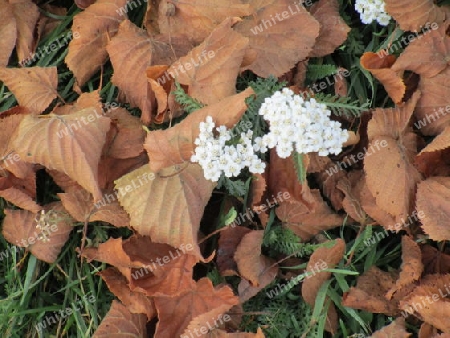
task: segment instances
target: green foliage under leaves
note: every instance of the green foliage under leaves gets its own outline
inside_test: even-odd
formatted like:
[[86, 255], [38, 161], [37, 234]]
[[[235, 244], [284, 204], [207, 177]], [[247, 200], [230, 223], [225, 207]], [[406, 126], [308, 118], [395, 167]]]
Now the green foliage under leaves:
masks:
[[197, 100], [189, 96], [184, 90], [178, 82], [175, 82], [176, 90], [173, 91], [174, 97], [175, 95], [175, 100], [180, 104], [187, 113], [191, 113], [205, 106]]

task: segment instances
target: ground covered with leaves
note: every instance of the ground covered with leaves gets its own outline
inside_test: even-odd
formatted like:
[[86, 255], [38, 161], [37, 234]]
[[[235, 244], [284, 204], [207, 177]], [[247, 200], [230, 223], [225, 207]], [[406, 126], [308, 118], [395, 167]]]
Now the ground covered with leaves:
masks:
[[0, 0], [0, 250], [0, 333], [6, 337], [235, 337], [450, 337], [450, 207], [450, 44], [449, 1], [415, 0], [357, 1], [335, 0], [302, 1], [288, 0], [190, 0], [100, 0], [56, 1]]

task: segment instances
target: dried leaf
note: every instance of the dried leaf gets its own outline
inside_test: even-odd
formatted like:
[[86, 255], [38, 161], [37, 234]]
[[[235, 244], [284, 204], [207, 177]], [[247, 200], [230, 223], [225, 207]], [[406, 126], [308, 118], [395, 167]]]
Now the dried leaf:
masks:
[[168, 71], [180, 83], [189, 86], [188, 94], [203, 103], [209, 105], [236, 93], [235, 84], [249, 39], [242, 36], [231, 28], [236, 19], [228, 18], [217, 27], [204, 41], [185, 56], [181, 58], [170, 67]]
[[[12, 244], [22, 247], [26, 247], [37, 258], [48, 263], [53, 263], [56, 259], [62, 248], [68, 239], [69, 235], [73, 228], [71, 217], [64, 213], [64, 210], [60, 204], [56, 204], [46, 206], [44, 217], [40, 212], [36, 214], [25, 210], [5, 210], [5, 218], [3, 223], [2, 234]], [[36, 220], [42, 217], [46, 219], [45, 224], [38, 228]], [[54, 210], [50, 217], [49, 210]]]
[[424, 268], [421, 258], [421, 252], [419, 247], [417, 243], [412, 239], [408, 236], [402, 236], [402, 264], [400, 268], [400, 273], [399, 278], [396, 282], [395, 286], [388, 291], [386, 295], [387, 299], [391, 299], [394, 293], [401, 289], [403, 287], [416, 281], [420, 278]]
[[320, 0], [311, 7], [310, 12], [313, 16], [320, 24], [319, 36], [317, 37], [316, 42], [311, 53], [310, 52], [309, 57], [322, 57], [332, 53], [338, 47], [347, 40], [347, 35], [350, 30], [350, 28], [339, 14], [339, 4], [337, 0]]
[[412, 161], [416, 151], [416, 135], [412, 133], [411, 128], [407, 126], [416, 103], [420, 95], [416, 92], [413, 97], [403, 106], [397, 109], [376, 109], [371, 120], [368, 125], [369, 148], [373, 149], [369, 157], [367, 152], [364, 159], [364, 169], [366, 173], [367, 186], [376, 200], [377, 205], [382, 209], [398, 219], [406, 219], [410, 213], [415, 196], [415, 187], [421, 178]]
[[30, 57], [35, 48], [36, 44], [34, 35], [36, 23], [39, 17], [39, 10], [35, 3], [29, 0], [11, 0], [10, 3], [16, 23], [16, 35], [17, 33], [16, 48], [19, 62], [23, 61]]
[[234, 227], [230, 227], [220, 232], [220, 237], [218, 243], [218, 248], [216, 261], [219, 271], [222, 276], [226, 276], [237, 275], [237, 265], [234, 259], [234, 254], [236, 249], [243, 237], [251, 231], [251, 230], [245, 227], [239, 226]]
[[360, 61], [362, 67], [372, 73], [375, 78], [382, 83], [385, 89], [393, 101], [398, 105], [402, 100], [406, 91], [406, 87], [404, 82], [400, 75], [398, 70], [394, 70], [393, 64], [395, 66], [396, 57], [393, 55], [388, 55], [381, 58], [377, 53], [367, 52], [362, 55]]
[[16, 43], [17, 27], [16, 20], [14, 16], [14, 12], [12, 6], [5, 0], [0, 0], [0, 8], [2, 9], [0, 13], [0, 35], [2, 38], [0, 41], [0, 67], [5, 67], [8, 63], [11, 54], [13, 50]]
[[[115, 199], [108, 203], [101, 204], [100, 202], [95, 205], [91, 195], [83, 189], [73, 190], [67, 193], [61, 193], [57, 194], [63, 204], [65, 209], [69, 212], [71, 216], [79, 222], [89, 222], [102, 221], [110, 223], [117, 227], [129, 227], [129, 218], [126, 212], [121, 207], [116, 199]], [[101, 200], [104, 202], [105, 197]]]
[[128, 337], [139, 338], [147, 338], [147, 330], [146, 328], [147, 318], [145, 314], [136, 314], [132, 313], [121, 303], [115, 300], [113, 300], [111, 307], [109, 311], [96, 331], [93, 336], [93, 338], [109, 338], [113, 337], [118, 338], [124, 338]]
[[129, 114], [127, 110], [123, 108], [116, 108], [106, 115], [110, 118], [117, 128], [117, 133], [114, 137], [113, 142], [108, 146], [107, 155], [119, 159], [125, 159], [139, 156], [144, 151], [142, 143], [143, 144], [145, 137], [145, 132], [142, 127], [143, 125], [138, 118]]
[[53, 67], [44, 68], [42, 67], [34, 67], [21, 69], [15, 68], [0, 68], [0, 80], [4, 82], [13, 93], [20, 105], [29, 109], [34, 114], [39, 114], [43, 112], [57, 96], [57, 87], [58, 83], [57, 68]]
[[449, 91], [450, 71], [450, 66], [437, 75], [431, 78], [423, 77], [420, 80], [418, 88], [422, 93], [420, 100], [418, 102], [414, 113], [418, 121], [415, 125], [423, 135], [436, 135], [442, 132], [450, 123], [450, 96], [447, 95]]
[[448, 287], [450, 283], [450, 275], [428, 275], [422, 279], [420, 285], [415, 288], [406, 299], [402, 300], [399, 307], [403, 310], [404, 317], [408, 314], [414, 314], [419, 317], [424, 321], [434, 326], [445, 333], [450, 333], [450, 323], [447, 315], [450, 310], [450, 303], [447, 298], [450, 294]]
[[[243, 70], [249, 69], [261, 77], [268, 77], [269, 75], [280, 76], [287, 72], [292, 68], [300, 61], [304, 60], [312, 51], [316, 39], [319, 35], [320, 24], [311, 16], [301, 4], [293, 4], [288, 0], [274, 0], [259, 7], [257, 12], [236, 25], [235, 30], [250, 39], [250, 45], [245, 57], [244, 62]], [[283, 15], [283, 21], [278, 21], [274, 19], [281, 14]], [[287, 18], [284, 17], [286, 12]]]
[[[209, 312], [219, 308], [222, 313], [227, 311], [233, 306], [240, 302], [228, 285], [214, 288], [211, 281], [207, 278], [202, 278], [196, 284], [195, 288], [187, 292], [176, 297], [155, 297], [155, 305], [158, 312], [159, 320], [156, 331], [155, 336], [162, 337], [177, 337], [185, 332], [192, 320], [198, 316]], [[210, 325], [214, 325], [212, 322]]]
[[[101, 200], [101, 192], [97, 183], [98, 179], [97, 170], [101, 152], [105, 139], [106, 133], [110, 127], [110, 119], [98, 114], [95, 109], [85, 109], [73, 114], [61, 116], [52, 114], [43, 116], [26, 116], [20, 124], [15, 138], [13, 142], [14, 147], [23, 160], [33, 163], [39, 163], [50, 169], [55, 169], [63, 172], [76, 181], [94, 196], [94, 201]], [[44, 148], [42, 144], [48, 145]]]
[[424, 232], [429, 235], [430, 239], [437, 241], [450, 240], [450, 212], [448, 202], [450, 198], [450, 178], [442, 177], [431, 177], [419, 184], [417, 190], [417, 195], [416, 208], [422, 212], [419, 216]]
[[140, 108], [142, 112], [141, 118], [144, 124], [149, 124], [151, 120], [152, 106], [152, 101], [150, 97], [151, 90], [145, 75], [147, 67], [150, 66], [152, 54], [152, 42], [145, 30], [140, 29], [129, 20], [125, 20], [120, 24], [118, 32], [111, 40], [108, 44], [107, 50], [114, 68], [114, 73], [111, 81], [122, 90], [131, 106]]
[[[116, 181], [116, 189], [120, 191], [126, 191], [126, 194], [119, 196], [119, 202], [130, 215], [131, 225], [139, 234], [150, 236], [155, 243], [166, 243], [176, 248], [189, 244], [194, 246], [192, 254], [204, 260], [197, 244], [197, 234], [204, 209], [210, 197], [215, 184], [204, 178], [202, 168], [198, 165], [189, 164], [188, 166], [169, 168], [155, 174], [151, 172], [147, 164], [124, 176]], [[145, 189], [140, 189], [141, 185], [135, 188], [138, 181], [152, 175], [156, 178], [145, 183]]]
[[110, 291], [119, 298], [121, 302], [125, 305], [130, 312], [134, 314], [146, 314], [147, 320], [151, 320], [152, 318], [156, 316], [156, 310], [150, 298], [141, 293], [131, 291], [127, 283], [127, 279], [116, 269], [112, 268], [107, 268], [98, 274], [100, 275], [107, 285]]
[[422, 26], [423, 26], [427, 23], [441, 23], [445, 18], [445, 14], [439, 7], [434, 4], [432, 0], [385, 0], [385, 11], [395, 19], [403, 31], [411, 31], [418, 32]]
[[[229, 17], [236, 17], [247, 16], [251, 14], [250, 5], [240, 0], [217, 0], [214, 2], [207, 0], [192, 0], [188, 2], [180, 2], [174, 3], [167, 0], [162, 0], [159, 4], [159, 12], [158, 21], [160, 32], [167, 36], [176, 36], [185, 35], [185, 39], [196, 45], [202, 42], [214, 29], [218, 25], [224, 20]], [[173, 15], [168, 15], [168, 7], [172, 7]]]
[[65, 61], [77, 80], [78, 85], [81, 86], [106, 62], [108, 55], [106, 49], [109, 39], [117, 33], [119, 24], [127, 17], [119, 10], [127, 5], [127, 0], [99, 0], [84, 11], [74, 16], [72, 28], [72, 34], [79, 37], [73, 40], [69, 43], [68, 52]]
[[318, 190], [315, 189], [311, 191], [314, 202], [314, 209], [310, 209], [303, 203], [299, 202], [283, 201], [276, 210], [276, 214], [282, 222], [298, 236], [301, 238], [302, 242], [306, 242], [321, 231], [331, 229], [336, 227], [342, 225], [344, 219], [341, 215], [335, 214], [322, 198]]
[[264, 234], [264, 230], [260, 230], [256, 231], [253, 231], [244, 235], [235, 252], [234, 259], [236, 262], [241, 276], [250, 281], [253, 286], [259, 286], [259, 280], [269, 266], [273, 265], [274, 262], [261, 254], [261, 247]]
[[43, 208], [37, 204], [29, 195], [22, 191], [18, 189], [14, 188], [9, 188], [4, 190], [0, 190], [0, 197], [1, 197], [10, 202], [21, 208], [33, 212], [31, 213], [36, 213]]
[[390, 316], [397, 314], [397, 305], [395, 301], [389, 301], [384, 297], [387, 291], [394, 287], [397, 276], [397, 272], [385, 272], [374, 266], [371, 267], [371, 268], [358, 278], [356, 287], [351, 287], [348, 293], [344, 294], [342, 302], [343, 306], [359, 309], [374, 313], [383, 313]]

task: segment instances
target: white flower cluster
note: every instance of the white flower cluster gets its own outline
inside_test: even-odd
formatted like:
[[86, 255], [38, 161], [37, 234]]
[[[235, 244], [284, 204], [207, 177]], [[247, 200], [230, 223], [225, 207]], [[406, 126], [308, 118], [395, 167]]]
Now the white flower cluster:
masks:
[[241, 133], [241, 137], [237, 145], [228, 145], [225, 143], [231, 139], [231, 132], [224, 126], [217, 127], [215, 128], [218, 133], [218, 137], [216, 138], [213, 131], [215, 126], [211, 116], [207, 116], [206, 122], [200, 122], [200, 133], [195, 142], [197, 146], [195, 150], [195, 154], [191, 156], [191, 161], [200, 164], [204, 171], [205, 178], [212, 181], [218, 181], [222, 173], [227, 177], [237, 177], [243, 168], [248, 167], [250, 172], [255, 173], [263, 173], [265, 168], [265, 163], [261, 161], [254, 152], [252, 141], [253, 132], [250, 130], [245, 133]]
[[271, 97], [266, 98], [258, 113], [263, 116], [265, 120], [270, 122], [270, 129], [269, 133], [261, 138], [256, 138], [254, 148], [262, 152], [267, 151], [267, 148], [275, 148], [279, 157], [286, 158], [290, 156], [294, 149], [299, 153], [319, 152], [319, 156], [326, 156], [329, 154], [337, 154], [341, 152], [343, 143], [348, 139], [349, 135], [347, 130], [342, 130], [339, 122], [330, 120], [331, 111], [327, 109], [325, 104], [318, 103], [312, 98], [306, 101], [299, 95], [294, 95], [293, 91], [285, 87], [282, 91], [277, 91]]
[[385, 4], [384, 0], [356, 0], [355, 7], [356, 11], [360, 14], [361, 21], [365, 24], [369, 24], [376, 20], [379, 24], [383, 26], [387, 26], [391, 18], [385, 11]]

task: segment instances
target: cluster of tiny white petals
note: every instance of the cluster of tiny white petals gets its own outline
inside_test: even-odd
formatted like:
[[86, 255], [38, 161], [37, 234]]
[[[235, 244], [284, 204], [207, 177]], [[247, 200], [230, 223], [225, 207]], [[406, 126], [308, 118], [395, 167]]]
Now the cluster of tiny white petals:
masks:
[[355, 7], [356, 11], [360, 14], [361, 21], [365, 24], [369, 24], [376, 20], [379, 24], [383, 26], [387, 26], [391, 18], [385, 11], [385, 4], [384, 0], [356, 0]]
[[[211, 116], [207, 116], [206, 121], [200, 123], [200, 133], [195, 141], [196, 147], [195, 152], [191, 158], [191, 162], [199, 163], [203, 169], [205, 178], [212, 181], [218, 181], [222, 173], [227, 177], [237, 177], [243, 169], [248, 167], [250, 172], [255, 173], [263, 173], [265, 169], [265, 163], [261, 161], [255, 153], [256, 149], [252, 142], [253, 132], [250, 130], [245, 133], [241, 133], [239, 143], [235, 145], [227, 145], [227, 141], [231, 140], [232, 136], [231, 132], [224, 126], [216, 127]], [[217, 137], [213, 134], [215, 128]]]
[[348, 139], [349, 135], [347, 130], [342, 130], [339, 122], [330, 119], [331, 112], [327, 108], [325, 104], [318, 103], [313, 97], [306, 102], [300, 95], [294, 95], [293, 91], [285, 87], [282, 91], [277, 91], [262, 104], [259, 113], [269, 122], [270, 132], [261, 138], [255, 138], [254, 149], [264, 152], [268, 149], [275, 148], [279, 157], [284, 158], [289, 157], [294, 150], [300, 153], [318, 152], [319, 156], [326, 156], [330, 154], [337, 154], [341, 152], [343, 143]]

